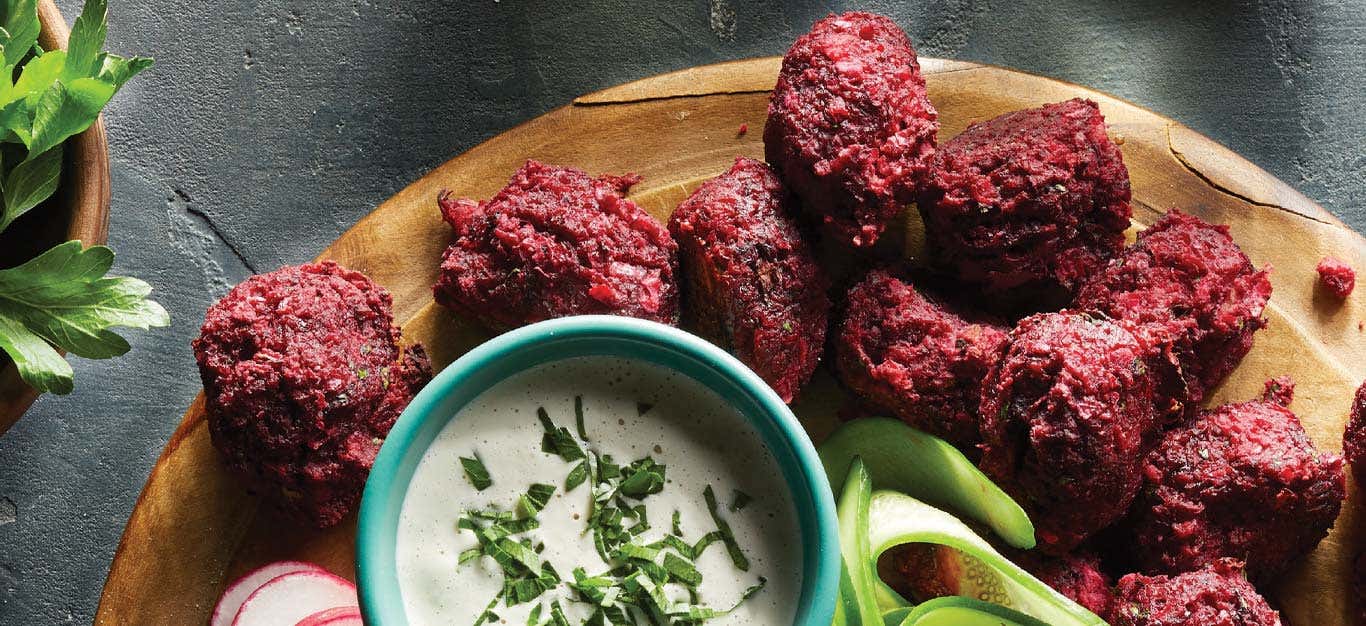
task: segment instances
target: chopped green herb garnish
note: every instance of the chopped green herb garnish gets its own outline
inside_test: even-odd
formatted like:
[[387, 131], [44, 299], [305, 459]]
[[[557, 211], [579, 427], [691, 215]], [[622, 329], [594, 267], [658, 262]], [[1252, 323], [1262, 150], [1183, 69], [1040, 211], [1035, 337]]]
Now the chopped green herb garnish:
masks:
[[536, 483], [530, 486], [527, 492], [520, 497], [518, 505], [518, 513], [524, 518], [533, 517], [545, 507], [556, 488], [550, 485]]
[[568, 621], [563, 612], [562, 606], [558, 600], [552, 605], [551, 616], [552, 621], [555, 626], [570, 626]]
[[691, 561], [687, 560], [672, 552], [665, 552], [662, 565], [669, 573], [672, 580], [686, 585], [690, 587], [697, 587], [702, 581], [702, 575], [694, 566]]
[[556, 454], [566, 461], [572, 461], [585, 458], [585, 453], [568, 430], [554, 425], [545, 409], [542, 407], [537, 409], [537, 416], [545, 430], [542, 441], [542, 451], [549, 453]]
[[491, 601], [475, 621], [473, 626], [481, 626], [482, 624], [496, 622], [500, 620], [499, 616], [492, 610], [502, 598], [502, 594], [500, 591]]
[[588, 441], [588, 437], [585, 428], [585, 422], [583, 406], [583, 399], [581, 395], [576, 395], [574, 399], [574, 408], [577, 433], [581, 440]]
[[[480, 615], [474, 626], [504, 621], [493, 611], [500, 602], [509, 607], [534, 602], [527, 619], [528, 626], [570, 626], [563, 603], [584, 603], [593, 612], [581, 623], [587, 626], [650, 625], [696, 625], [729, 612], [764, 587], [765, 580], [746, 590], [739, 603], [724, 610], [700, 605], [698, 589], [704, 579], [695, 562], [712, 543], [723, 543], [736, 567], [745, 572], [750, 567], [726, 521], [721, 516], [713, 489], [708, 485], [703, 495], [717, 529], [692, 542], [684, 538], [680, 511], [673, 511], [669, 533], [647, 544], [640, 536], [650, 530], [647, 501], [666, 487], [666, 467], [648, 455], [621, 466], [609, 455], [586, 449], [582, 397], [575, 397], [576, 434], [556, 425], [543, 407], [536, 412], [544, 430], [540, 449], [570, 462], [578, 461], [565, 477], [565, 493], [587, 483], [592, 495], [585, 527], [599, 556], [609, 565], [607, 571], [591, 575], [581, 567], [574, 569], [570, 579], [563, 579], [541, 555], [546, 546], [529, 533], [540, 527], [539, 517], [558, 488], [552, 484], [532, 483], [509, 510], [468, 510], [457, 520], [457, 529], [472, 533], [479, 545], [458, 554], [459, 565], [488, 556], [503, 572], [503, 587]], [[460, 459], [467, 477], [480, 491], [493, 483], [478, 456]], [[752, 498], [737, 489], [730, 511], [739, 511]], [[666, 585], [686, 593], [686, 601], [673, 600], [680, 594], [665, 590]], [[567, 595], [551, 599], [546, 593], [561, 588]]]
[[479, 548], [471, 548], [461, 552], [458, 558], [458, 564], [463, 564], [469, 561], [477, 558], [483, 555], [483, 551]]
[[666, 466], [655, 462], [653, 458], [648, 456], [632, 463], [625, 471], [626, 478], [621, 484], [619, 489], [624, 495], [634, 498], [642, 498], [647, 495], [658, 493], [663, 490]]
[[461, 457], [460, 461], [464, 470], [465, 476], [478, 491], [483, 491], [493, 484], [489, 473], [477, 455], [470, 457]]
[[721, 539], [725, 545], [734, 565], [742, 571], [749, 571], [749, 562], [740, 548], [729, 525], [719, 512], [716, 498], [712, 488], [709, 484], [704, 491], [704, 495], [709, 511], [721, 534]]
[[585, 459], [573, 468], [566, 478], [565, 487], [566, 492], [572, 491], [587, 481], [589, 474], [589, 462]]

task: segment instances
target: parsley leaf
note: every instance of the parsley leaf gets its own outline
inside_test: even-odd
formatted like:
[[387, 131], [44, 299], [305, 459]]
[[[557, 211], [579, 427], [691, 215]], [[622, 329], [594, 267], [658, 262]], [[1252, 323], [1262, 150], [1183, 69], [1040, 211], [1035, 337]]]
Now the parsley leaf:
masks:
[[518, 503], [519, 511], [523, 517], [533, 517], [547, 505], [556, 488], [551, 485], [538, 483], [530, 486], [527, 492], [520, 497]]
[[108, 247], [96, 246], [83, 250], [80, 241], [63, 243], [16, 268], [0, 270], [0, 346], [14, 361], [25, 382], [42, 392], [69, 393], [73, 387], [72, 370], [54, 349], [59, 348], [85, 358], [100, 359], [118, 356], [128, 351], [129, 344], [109, 328], [124, 327], [144, 329], [169, 325], [169, 316], [159, 303], [146, 299], [152, 288], [141, 280], [123, 277], [105, 277], [115, 257]]
[[94, 65], [107, 36], [107, 0], [87, 0], [81, 14], [73, 23], [68, 43], [67, 61], [62, 73], [62, 79], [68, 81], [92, 75], [92, 70], [99, 69]]
[[[121, 57], [100, 51], [106, 39], [106, 0], [89, 0], [73, 26], [66, 50], [44, 51], [36, 42], [41, 29], [36, 0], [5, 0], [0, 11], [0, 149], [0, 232], [51, 197], [59, 187], [65, 140], [91, 127], [106, 104], [126, 81], [152, 64], [150, 59]], [[111, 327], [146, 328], [170, 324], [164, 308], [147, 298], [151, 287], [137, 279], [104, 277], [112, 265], [113, 252], [101, 245], [83, 251], [81, 242], [71, 241], [59, 245], [17, 267], [0, 271], [0, 349], [10, 356], [24, 381], [41, 392], [69, 393], [74, 385], [72, 369], [56, 350], [61, 349], [86, 358], [110, 358], [125, 353], [130, 347]]]
[[493, 484], [491, 477], [487, 469], [477, 455], [469, 457], [460, 457], [460, 462], [463, 468], [465, 475], [472, 485], [479, 491], [483, 491]]
[[569, 462], [585, 458], [585, 453], [573, 436], [566, 428], [555, 426], [545, 409], [542, 407], [537, 409], [537, 416], [545, 431], [542, 442], [542, 451], [556, 455]]
[[708, 485], [704, 490], [704, 498], [712, 518], [721, 534], [721, 539], [726, 547], [735, 567], [742, 571], [748, 571], [750, 564], [740, 548], [731, 528], [725, 519], [719, 514], [717, 501], [712, 486]]
[[9, 171], [3, 180], [2, 197], [4, 206], [8, 208], [0, 216], [0, 230], [4, 230], [12, 220], [32, 209], [55, 192], [58, 186], [63, 154], [63, 146], [57, 145], [36, 158], [22, 162]]
[[3, 64], [9, 67], [17, 66], [35, 46], [41, 29], [41, 24], [37, 15], [37, 0], [12, 0], [4, 4], [8, 12], [4, 15], [3, 26], [3, 33], [0, 33], [0, 46], [3, 46]]

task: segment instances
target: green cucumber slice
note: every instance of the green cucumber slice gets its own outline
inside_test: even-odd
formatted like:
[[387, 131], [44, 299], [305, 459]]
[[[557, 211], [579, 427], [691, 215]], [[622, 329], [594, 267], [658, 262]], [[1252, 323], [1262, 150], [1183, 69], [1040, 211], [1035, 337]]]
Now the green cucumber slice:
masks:
[[1034, 527], [1023, 509], [949, 443], [890, 418], [862, 418], [843, 424], [817, 449], [832, 486], [843, 484], [851, 461], [855, 456], [861, 456], [876, 489], [889, 489], [908, 494], [934, 506], [952, 510], [985, 524], [1010, 545], [1020, 549], [1032, 549], [1035, 545]]
[[904, 607], [885, 611], [883, 614], [884, 626], [901, 626], [912, 611], [912, 607]]
[[861, 459], [857, 456], [852, 459], [847, 472], [848, 478], [842, 490], [837, 508], [841, 549], [844, 565], [844, 574], [841, 578], [841, 596], [848, 623], [855, 626], [882, 626], [882, 621], [876, 598], [876, 586], [879, 580], [876, 570], [876, 560], [870, 549], [871, 530], [869, 523], [869, 514], [871, 510], [871, 482]]
[[1050, 625], [1028, 615], [1002, 606], [963, 596], [947, 596], [929, 600], [909, 611], [899, 626], [1048, 626]]
[[[878, 577], [875, 581], [874, 595], [879, 609], [885, 612], [890, 610], [909, 607], [914, 605], [903, 597]], [[876, 568], [876, 561], [874, 564]]]
[[[956, 517], [902, 493], [881, 490], [870, 495], [867, 519], [869, 531], [869, 562], [875, 563], [878, 556], [890, 548], [909, 543], [930, 543], [952, 548], [974, 558], [962, 559], [962, 563], [980, 566], [981, 571], [969, 571], [964, 575], [991, 579], [1000, 584], [983, 585], [1000, 594], [989, 598], [994, 603], [1030, 616], [1052, 626], [1105, 626], [1105, 621], [1046, 585], [1008, 560]], [[962, 611], [953, 611], [952, 615], [966, 618]], [[967, 624], [972, 622], [934, 622], [938, 624], [962, 623]], [[852, 470], [850, 482], [854, 482]]]

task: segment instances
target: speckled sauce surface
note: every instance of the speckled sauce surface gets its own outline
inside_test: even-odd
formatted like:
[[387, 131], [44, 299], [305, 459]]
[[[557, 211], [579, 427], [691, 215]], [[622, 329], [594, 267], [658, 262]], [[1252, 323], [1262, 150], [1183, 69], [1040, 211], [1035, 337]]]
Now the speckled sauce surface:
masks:
[[[801, 543], [795, 508], [776, 461], [751, 425], [720, 396], [681, 374], [643, 361], [604, 357], [581, 357], [542, 364], [501, 381], [460, 410], [427, 449], [405, 494], [396, 543], [398, 580], [410, 625], [472, 623], [503, 586], [503, 572], [490, 557], [459, 563], [461, 551], [477, 546], [473, 533], [456, 529], [455, 521], [470, 510], [505, 511], [534, 482], [560, 486], [536, 516], [540, 526], [525, 536], [545, 550], [538, 554], [566, 579], [580, 566], [592, 577], [621, 564], [601, 559], [587, 521], [594, 515], [590, 482], [565, 492], [562, 479], [576, 465], [539, 448], [544, 426], [536, 419], [539, 408], [559, 427], [574, 428], [576, 398], [581, 402], [586, 450], [609, 457], [622, 466], [647, 456], [665, 466], [663, 490], [629, 503], [644, 506], [649, 528], [631, 542], [648, 546], [669, 532], [676, 511], [683, 536], [692, 542], [716, 528], [702, 493], [710, 485], [721, 504], [719, 510], [749, 562], [746, 572], [736, 568], [722, 545], [713, 544], [693, 561], [701, 575], [695, 604], [733, 611], [708, 622], [719, 626], [792, 622], [801, 592], [801, 552], [790, 548]], [[588, 619], [592, 611], [561, 583], [529, 603], [500, 602], [493, 611], [509, 624], [526, 623], [532, 607], [558, 600], [573, 623]], [[487, 469], [493, 484], [479, 491], [462, 475], [460, 458], [475, 455]], [[736, 606], [744, 591], [761, 580], [766, 583], [758, 593]], [[685, 590], [671, 585], [664, 590], [678, 601], [688, 601]], [[735, 493], [746, 493], [747, 503], [735, 508]]]
[[[1128, 99], [1203, 132], [1299, 189], [1359, 230], [1366, 230], [1362, 145], [1366, 137], [1366, 15], [1355, 0], [1188, 3], [978, 2], [959, 0], [929, 3], [701, 0], [686, 2], [443, 3], [408, 0], [348, 0], [336, 3], [151, 0], [111, 3], [110, 50], [156, 56], [157, 66], [124, 89], [106, 111], [114, 182], [110, 241], [120, 253], [115, 269], [150, 280], [173, 316], [172, 328], [131, 334], [132, 353], [115, 362], [76, 361], [77, 391], [69, 397], [44, 397], [0, 442], [0, 623], [90, 623], [120, 533], [149, 470], [199, 387], [189, 345], [210, 302], [248, 274], [310, 259], [375, 205], [454, 154], [586, 92], [657, 73], [725, 59], [781, 54], [796, 35], [829, 11], [859, 8], [888, 13], [907, 29], [921, 54], [993, 63], [1072, 81]], [[77, 14], [79, 0], [58, 0], [68, 17]]]

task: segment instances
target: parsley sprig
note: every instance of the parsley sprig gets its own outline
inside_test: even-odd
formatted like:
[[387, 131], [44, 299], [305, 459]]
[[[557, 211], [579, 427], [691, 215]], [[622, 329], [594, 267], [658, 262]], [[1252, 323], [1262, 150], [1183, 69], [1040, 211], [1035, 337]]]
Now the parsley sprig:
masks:
[[[502, 621], [495, 609], [536, 601], [528, 616], [528, 626], [570, 626], [564, 610], [566, 603], [584, 605], [590, 614], [582, 624], [589, 626], [652, 624], [696, 625], [727, 614], [765, 587], [765, 579], [745, 590], [736, 604], [728, 608], [708, 607], [698, 602], [703, 575], [696, 566], [697, 559], [713, 544], [723, 544], [737, 570], [748, 571], [750, 565], [726, 520], [722, 518], [713, 488], [709, 484], [702, 493], [716, 528], [693, 542], [685, 539], [679, 511], [674, 511], [668, 533], [648, 544], [640, 538], [650, 527], [646, 500], [665, 489], [667, 467], [648, 455], [622, 466], [610, 456], [588, 448], [583, 416], [582, 398], [575, 398], [575, 432], [555, 424], [543, 407], [536, 412], [543, 429], [541, 449], [575, 465], [565, 478], [565, 493], [589, 483], [591, 506], [584, 532], [591, 535], [596, 550], [609, 569], [593, 574], [579, 566], [565, 579], [540, 555], [546, 547], [533, 536], [541, 523], [538, 517], [556, 490], [555, 485], [533, 483], [509, 510], [470, 510], [457, 521], [458, 529], [472, 533], [479, 544], [458, 556], [459, 564], [487, 556], [497, 563], [503, 574], [503, 586], [475, 621], [475, 626]], [[475, 457], [461, 460], [468, 476], [472, 459], [487, 480], [487, 472]], [[670, 587], [686, 593], [687, 601], [674, 600]], [[554, 598], [542, 599], [553, 590]]]
[[[65, 140], [89, 128], [110, 99], [128, 79], [152, 65], [151, 58], [125, 58], [102, 51], [107, 33], [105, 0], [88, 0], [72, 27], [67, 50], [44, 50], [37, 42], [41, 28], [35, 0], [6, 0], [0, 7], [0, 110], [0, 232], [53, 195], [59, 186]], [[56, 349], [87, 358], [102, 359], [122, 355], [130, 347], [111, 327], [146, 328], [170, 324], [168, 314], [158, 303], [145, 299], [151, 289], [145, 282], [131, 278], [105, 278], [113, 262], [113, 251], [99, 245], [83, 250], [80, 242], [65, 242], [17, 267], [0, 271], [0, 347], [14, 362], [24, 382], [42, 392], [69, 393], [73, 388], [73, 371]]]

